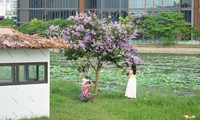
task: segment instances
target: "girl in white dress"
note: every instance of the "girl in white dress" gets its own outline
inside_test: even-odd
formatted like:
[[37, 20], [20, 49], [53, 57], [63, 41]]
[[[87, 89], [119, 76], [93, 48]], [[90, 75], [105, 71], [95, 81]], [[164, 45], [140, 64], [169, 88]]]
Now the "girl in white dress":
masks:
[[131, 67], [131, 69], [128, 73], [128, 79], [129, 77], [127, 87], [126, 89], [125, 96], [129, 98], [136, 98], [136, 64], [133, 63]]

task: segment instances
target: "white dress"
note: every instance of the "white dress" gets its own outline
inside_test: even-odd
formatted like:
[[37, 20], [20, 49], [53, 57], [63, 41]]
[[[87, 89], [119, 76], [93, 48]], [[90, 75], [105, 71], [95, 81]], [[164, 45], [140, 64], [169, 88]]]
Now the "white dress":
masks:
[[129, 74], [129, 78], [126, 90], [125, 95], [126, 97], [131, 98], [136, 98], [136, 75], [131, 74], [130, 76]]

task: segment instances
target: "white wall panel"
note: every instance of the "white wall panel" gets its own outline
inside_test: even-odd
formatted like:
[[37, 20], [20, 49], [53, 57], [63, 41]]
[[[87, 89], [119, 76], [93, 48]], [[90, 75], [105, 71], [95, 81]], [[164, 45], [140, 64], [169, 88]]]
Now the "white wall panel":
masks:
[[49, 50], [47, 49], [0, 49], [0, 63], [10, 63], [31, 62], [48, 62], [48, 83], [36, 84], [20, 85], [0, 86], [0, 120], [9, 119], [9, 118], [14, 119], [27, 118], [34, 117], [49, 116], [50, 108], [49, 103], [50, 105], [50, 92], [49, 83], [50, 79], [49, 75], [50, 71], [49, 56]]
[[0, 63], [8, 63], [25, 62], [48, 62], [49, 60], [49, 50], [47, 49], [0, 49]]
[[28, 118], [32, 117], [49, 116], [49, 109], [50, 111], [49, 104], [49, 84], [35, 84], [33, 85], [22, 85], [4, 86], [0, 86], [0, 96], [1, 94], [0, 100], [1, 98], [0, 107], [0, 119], [4, 119], [8, 118], [17, 119], [26, 117]]

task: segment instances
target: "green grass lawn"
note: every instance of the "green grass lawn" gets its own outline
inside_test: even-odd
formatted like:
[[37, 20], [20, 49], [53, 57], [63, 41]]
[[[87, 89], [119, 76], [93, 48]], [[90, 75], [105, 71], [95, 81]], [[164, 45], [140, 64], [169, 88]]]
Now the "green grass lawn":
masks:
[[50, 113], [50, 118], [42, 117], [44, 118], [36, 118], [31, 120], [91, 120], [182, 120], [187, 119], [182, 116], [185, 115], [195, 115], [195, 120], [200, 120], [200, 94], [198, 93], [192, 96], [179, 95], [175, 94], [161, 94], [158, 88], [157, 92], [148, 92], [153, 90], [144, 89], [143, 91], [141, 88], [137, 91], [137, 99], [129, 99], [125, 97], [123, 92], [111, 92], [113, 91], [107, 92], [99, 91], [97, 98], [92, 102], [84, 103], [76, 99], [79, 94], [81, 89], [79, 84], [76, 84], [72, 82], [64, 81], [51, 81]]

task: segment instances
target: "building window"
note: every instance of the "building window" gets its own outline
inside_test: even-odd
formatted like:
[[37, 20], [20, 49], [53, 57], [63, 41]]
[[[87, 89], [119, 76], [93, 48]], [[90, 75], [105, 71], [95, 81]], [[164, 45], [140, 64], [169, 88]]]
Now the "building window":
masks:
[[192, 6], [192, 0], [182, 0], [181, 3], [181, 7], [184, 8], [191, 8]]
[[0, 63], [0, 85], [11, 85], [28, 84], [43, 83], [47, 83], [47, 77], [48, 69], [47, 63]]
[[0, 66], [0, 83], [8, 83], [15, 82], [16, 79], [15, 79], [13, 75], [15, 74], [15, 67], [14, 67], [10, 65], [2, 65], [4, 66]]
[[192, 16], [191, 18], [192, 14], [191, 16], [191, 10], [182, 10], [183, 15], [184, 13], [184, 18], [187, 22], [191, 22], [192, 20], [191, 21]]

